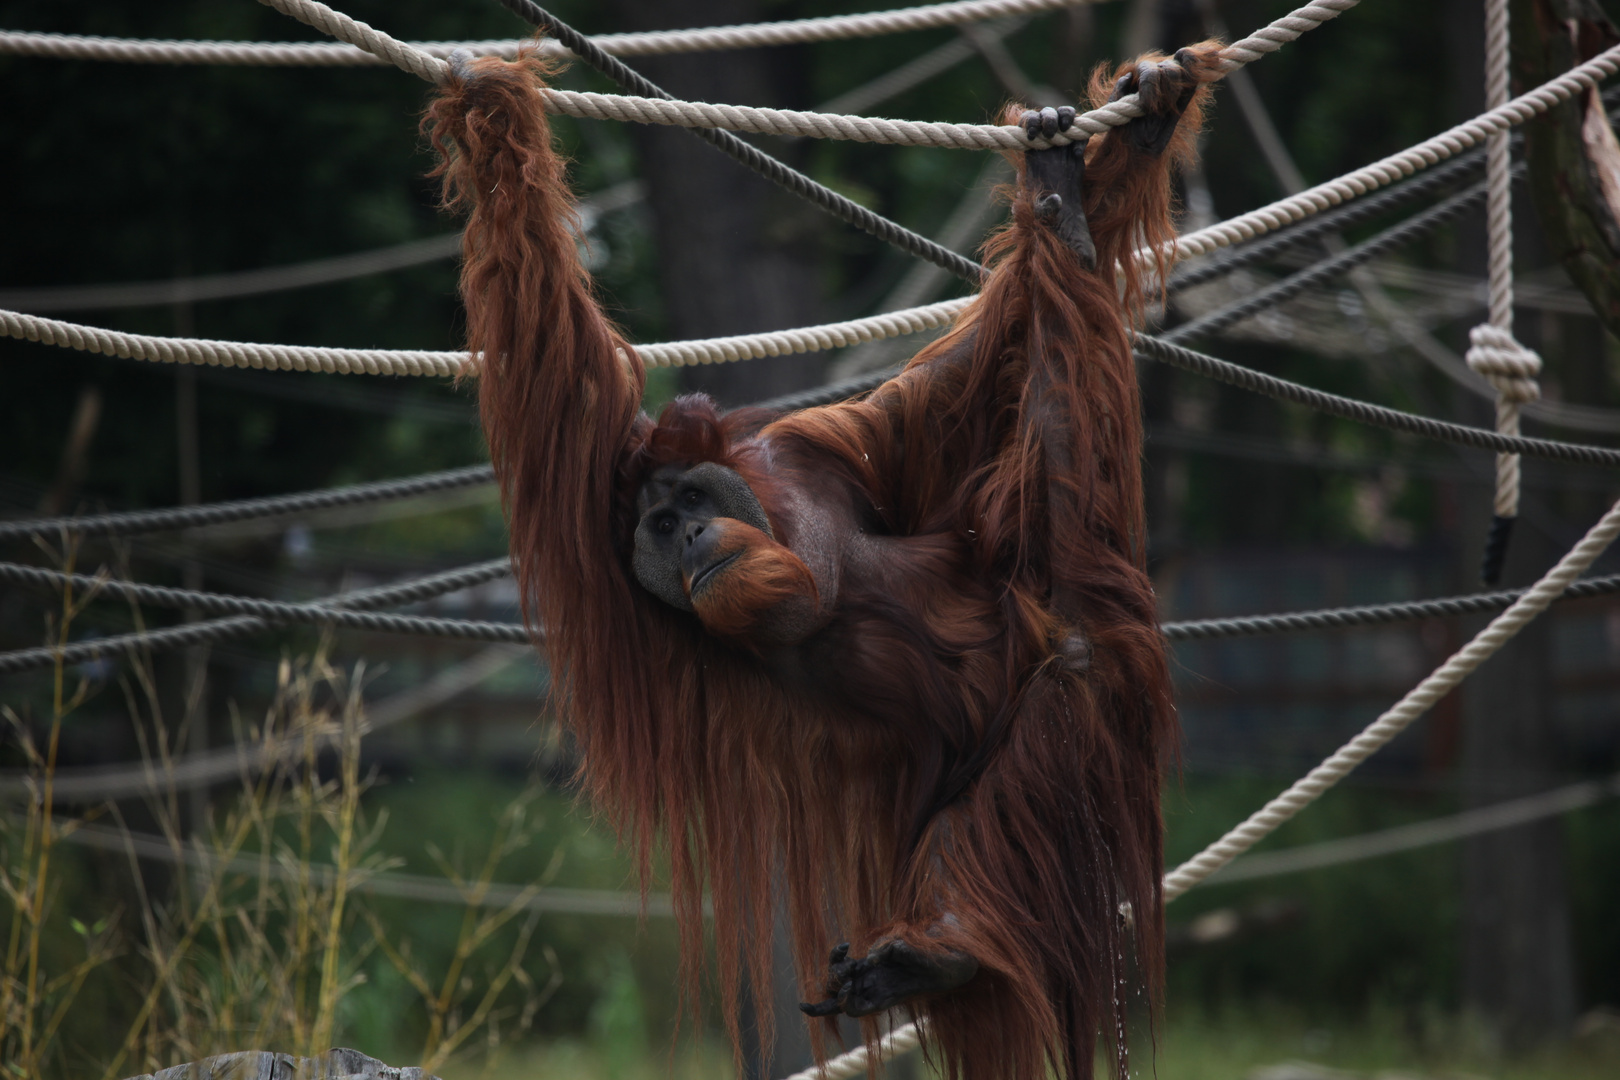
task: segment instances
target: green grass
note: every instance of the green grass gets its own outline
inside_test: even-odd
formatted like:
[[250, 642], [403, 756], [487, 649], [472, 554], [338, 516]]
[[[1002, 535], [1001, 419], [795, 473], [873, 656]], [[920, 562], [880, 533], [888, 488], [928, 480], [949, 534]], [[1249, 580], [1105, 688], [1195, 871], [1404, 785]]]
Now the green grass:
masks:
[[1280, 1006], [1262, 1010], [1250, 1009], [1215, 1015], [1172, 1007], [1160, 1042], [1155, 1071], [1159, 1080], [1259, 1080], [1274, 1066], [1298, 1062], [1297, 1080], [1307, 1080], [1314, 1065], [1323, 1080], [1336, 1076], [1331, 1070], [1370, 1080], [1479, 1077], [1494, 1080], [1609, 1080], [1620, 1075], [1620, 1029], [1593, 1032], [1568, 1043], [1510, 1059], [1492, 1053], [1483, 1031], [1439, 1014], [1379, 1012], [1363, 1020], [1318, 1023]]

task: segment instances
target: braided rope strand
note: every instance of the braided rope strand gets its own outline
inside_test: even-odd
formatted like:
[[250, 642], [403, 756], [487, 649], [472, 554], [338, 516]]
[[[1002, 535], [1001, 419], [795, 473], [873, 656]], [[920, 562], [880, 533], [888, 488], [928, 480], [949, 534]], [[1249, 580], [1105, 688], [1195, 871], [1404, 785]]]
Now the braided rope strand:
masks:
[[[1122, 125], [1144, 114], [1135, 93], [1076, 117], [1069, 132], [1032, 139], [1018, 126], [925, 123], [680, 101], [666, 97], [603, 95], [547, 89], [543, 92], [548, 108], [571, 116], [761, 133], [967, 149], [1037, 149], [1070, 144]], [[373, 54], [429, 82], [441, 83], [453, 76], [449, 63], [332, 9], [318, 0], [259, 0], [263, 4]], [[1361, 0], [1314, 0], [1225, 49], [1220, 54], [1223, 74], [1260, 58], [1357, 5]], [[558, 23], [535, 4], [507, 4], [515, 10], [533, 8], [532, 22]], [[584, 58], [590, 43], [580, 35], [582, 44], [564, 41]]]
[[1357, 422], [1464, 446], [1595, 465], [1620, 465], [1620, 449], [1520, 436], [1509, 436], [1493, 431], [1443, 421], [1322, 391], [1212, 357], [1148, 335], [1138, 334], [1133, 341], [1138, 355], [1270, 397]]
[[352, 349], [262, 344], [132, 334], [0, 309], [0, 335], [101, 355], [171, 364], [176, 363], [268, 370], [315, 371], [326, 373], [455, 377], [470, 369], [468, 353], [410, 350]]
[[[166, 609], [195, 609], [207, 614], [242, 614], [256, 616], [270, 624], [307, 624], [392, 633], [528, 645], [533, 639], [521, 625], [500, 622], [345, 610], [318, 603], [292, 603], [110, 579], [106, 577], [66, 573], [0, 561], [0, 579], [56, 590], [69, 585], [86, 597], [98, 594]], [[101, 644], [114, 640], [109, 638], [96, 641]]]
[[[1179, 238], [1175, 247], [1176, 258], [1187, 258], [1242, 244], [1348, 202], [1478, 145], [1491, 132], [1521, 124], [1620, 70], [1620, 46], [1616, 46], [1565, 74], [1497, 108], [1404, 151], [1293, 196]], [[130, 335], [0, 309], [0, 332], [7, 336], [133, 359], [275, 369], [399, 375], [453, 375], [471, 372], [469, 356], [461, 352], [362, 350], [246, 344]], [[638, 348], [648, 363], [709, 363], [819, 349], [823, 339], [844, 343], [837, 334], [823, 338], [825, 327], [811, 327], [711, 340], [701, 354], [690, 342]], [[898, 321], [910, 315], [931, 321], [930, 308], [954, 318], [971, 300], [948, 301], [954, 311], [938, 304], [842, 324], [857, 342], [911, 331]], [[927, 320], [918, 329], [941, 325]], [[904, 247], [903, 241], [874, 232]], [[762, 154], [767, 162], [790, 170]]]
[[[1469, 367], [1488, 381], [1497, 392], [1496, 426], [1506, 436], [1519, 434], [1521, 405], [1539, 398], [1540, 357], [1520, 344], [1513, 335], [1513, 230], [1511, 208], [1510, 146], [1506, 132], [1493, 132], [1486, 144], [1489, 321], [1472, 329], [1465, 359]], [[1481, 578], [1490, 585], [1500, 579], [1513, 520], [1518, 516], [1521, 469], [1518, 455], [1502, 454], [1497, 457], [1493, 521], [1482, 564]], [[1485, 92], [1487, 108], [1497, 109], [1508, 101], [1510, 38], [1508, 0], [1485, 0]]]
[[[62, 646], [50, 646], [0, 653], [0, 673], [10, 673], [53, 666], [78, 664], [113, 656], [157, 651], [247, 635], [268, 628], [273, 623], [259, 615], [238, 615], [150, 631], [141, 631]], [[402, 605], [466, 588], [510, 573], [510, 560], [504, 557], [403, 583], [337, 594], [305, 605], [287, 605], [292, 608], [330, 606], [364, 610]], [[460, 620], [431, 620], [447, 622]]]
[[1548, 573], [1467, 644], [1415, 687], [1397, 704], [1301, 779], [1199, 854], [1167, 874], [1164, 880], [1164, 901], [1173, 900], [1264, 838], [1316, 799], [1412, 723], [1546, 609], [1601, 554], [1620, 532], [1620, 503], [1616, 504]]
[[450, 79], [450, 65], [443, 60], [333, 9], [318, 0], [259, 0], [264, 4], [321, 32], [364, 50], [426, 81], [438, 84]]
[[399, 499], [494, 482], [493, 469], [487, 464], [431, 472], [398, 480], [387, 480], [283, 495], [170, 508], [116, 512], [101, 514], [0, 521], [0, 540], [69, 532], [82, 537], [117, 535], [122, 536], [190, 528], [306, 512], [319, 509]]
[[[955, 0], [951, 2], [854, 15], [840, 15], [741, 25], [596, 35], [589, 38], [596, 47], [614, 56], [666, 55], [691, 52], [729, 50], [868, 37], [1012, 17], [1034, 15], [1075, 4], [1078, 0]], [[255, 66], [386, 66], [390, 61], [347, 42], [260, 42], [134, 39], [89, 35], [0, 30], [0, 55], [151, 64], [209, 64]], [[442, 60], [460, 48], [479, 56], [494, 55], [509, 59], [534, 42], [524, 38], [463, 41], [418, 41], [405, 44]], [[555, 41], [541, 42], [542, 52], [571, 56], [571, 51]]]

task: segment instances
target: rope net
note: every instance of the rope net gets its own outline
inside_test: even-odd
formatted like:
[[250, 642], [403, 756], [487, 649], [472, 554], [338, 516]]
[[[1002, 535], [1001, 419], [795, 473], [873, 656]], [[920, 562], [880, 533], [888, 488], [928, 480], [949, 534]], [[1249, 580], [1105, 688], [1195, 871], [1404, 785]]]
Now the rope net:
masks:
[[[1039, 14], [1096, 0], [956, 0], [949, 2], [877, 12], [703, 28], [594, 35], [590, 41], [609, 55], [625, 57], [743, 49], [859, 38], [969, 24], [975, 22]], [[271, 42], [134, 39], [89, 35], [0, 30], [0, 55], [151, 64], [208, 64], [254, 66], [388, 66], [389, 60], [346, 42]], [[466, 41], [417, 41], [408, 46], [444, 60], [456, 49], [511, 59], [532, 40], [516, 38]], [[541, 43], [542, 52], [563, 56], [573, 55], [565, 46], [550, 40]]]
[[[1620, 451], [1519, 437], [1519, 407], [1536, 399], [1540, 360], [1513, 339], [1509, 130], [1620, 70], [1620, 45], [1514, 99], [1507, 89], [1507, 0], [1486, 0], [1487, 112], [1402, 152], [1174, 242], [1176, 257], [1202, 255], [1261, 237], [1485, 143], [1486, 180], [1481, 189], [1460, 193], [1381, 239], [1331, 258], [1260, 296], [1177, 330], [1170, 338], [1209, 332], [1349, 268], [1485, 197], [1490, 241], [1489, 320], [1473, 330], [1467, 364], [1491, 383], [1500, 401], [1495, 432], [1464, 427], [1315, 391], [1183, 349], [1169, 339], [1137, 338], [1139, 354], [1335, 415], [1499, 452], [1495, 510], [1500, 540], [1518, 509], [1519, 454], [1620, 465]], [[1187, 639], [1360, 624], [1500, 607], [1507, 609], [1353, 739], [1198, 855], [1164, 875], [1167, 903], [1204, 881], [1309, 805], [1399, 734], [1561, 597], [1620, 589], [1620, 578], [1575, 581], [1620, 534], [1619, 502], [1534, 586], [1517, 593], [1187, 624], [1177, 636]], [[413, 616], [377, 616], [362, 609], [396, 605], [505, 572], [505, 559], [408, 584], [294, 604], [206, 594], [0, 565], [0, 576], [33, 584], [98, 589], [131, 600], [231, 613], [229, 618], [88, 643], [0, 654], [0, 672], [75, 661], [110, 653], [250, 632], [276, 622], [314, 622], [511, 642], [520, 627]], [[1033, 139], [1017, 126], [935, 123], [545, 89], [546, 109], [567, 116], [694, 128], [963, 149], [1024, 150], [1064, 144], [1109, 130], [1143, 114], [1134, 95], [1081, 115], [1067, 135]], [[0, 32], [0, 52], [153, 62], [257, 62], [247, 56], [331, 57], [330, 63], [388, 63], [435, 84], [453, 79], [465, 45], [402, 42], [315, 0], [259, 0], [344, 44], [244, 48], [243, 43], [137, 42]], [[14, 312], [0, 312], [6, 335], [96, 353], [161, 362], [374, 374], [455, 375], [474, 371], [477, 361], [464, 353], [326, 349], [128, 335]], [[743, 47], [884, 33], [1049, 10], [1062, 0], [966, 0], [871, 15], [640, 35], [610, 35], [589, 44], [603, 54], [631, 55]], [[651, 366], [706, 364], [834, 348], [947, 326], [972, 300], [965, 298], [857, 320], [772, 333], [640, 346], [636, 352]], [[1223, 50], [1223, 73], [1234, 71], [1354, 7], [1358, 0], [1314, 0]], [[915, 1048], [928, 1033], [916, 1022], [786, 1080], [854, 1080], [879, 1059]], [[475, 44], [495, 52], [514, 47], [502, 42]], [[840, 389], [859, 391], [869, 376]]]

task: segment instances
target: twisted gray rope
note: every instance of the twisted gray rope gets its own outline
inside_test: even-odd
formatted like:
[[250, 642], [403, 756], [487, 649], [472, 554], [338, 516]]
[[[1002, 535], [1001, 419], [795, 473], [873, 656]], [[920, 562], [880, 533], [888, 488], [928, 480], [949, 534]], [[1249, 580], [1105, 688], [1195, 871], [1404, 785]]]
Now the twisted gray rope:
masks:
[[1462, 178], [1480, 172], [1484, 162], [1483, 150], [1474, 150], [1377, 195], [1365, 197], [1239, 245], [1220, 255], [1194, 265], [1179, 267], [1171, 276], [1167, 288], [1170, 293], [1201, 284], [1252, 264], [1270, 259], [1280, 252], [1334, 233], [1402, 206]]
[[493, 468], [486, 464], [444, 470], [403, 479], [382, 481], [283, 495], [180, 507], [34, 519], [0, 521], [0, 540], [67, 532], [83, 536], [127, 535], [176, 530], [355, 504], [399, 499], [439, 491], [493, 482]]
[[1523, 436], [1505, 436], [1492, 431], [1437, 420], [1321, 391], [1218, 359], [1148, 335], [1137, 334], [1134, 347], [1138, 355], [1270, 397], [1362, 423], [1465, 446], [1557, 460], [1608, 466], [1620, 466], [1620, 450]]
[[1190, 320], [1160, 334], [1159, 340], [1170, 343], [1181, 343], [1212, 334], [1299, 295], [1377, 257], [1404, 246], [1475, 206], [1487, 196], [1487, 185], [1481, 181], [1374, 237], [1280, 280], [1240, 300]]
[[342, 610], [320, 603], [293, 603], [124, 581], [98, 576], [66, 573], [0, 561], [0, 579], [58, 590], [67, 584], [84, 594], [117, 598], [162, 608], [195, 610], [209, 614], [243, 614], [256, 616], [274, 624], [311, 624], [403, 634], [518, 644], [527, 644], [532, 640], [522, 626], [501, 622]]
[[[1190, 620], [1166, 623], [1160, 629], [1170, 641], [1189, 641], [1328, 629], [1337, 629], [1497, 611], [1507, 607], [1524, 595], [1525, 590], [1508, 590], [1398, 603], [1356, 606], [1255, 616]], [[1557, 599], [1561, 601], [1620, 593], [1620, 574], [1573, 582]]]
[[[153, 652], [194, 644], [248, 635], [273, 625], [269, 619], [258, 615], [241, 615], [156, 630], [131, 633], [58, 647], [50, 646], [0, 653], [0, 674], [52, 666], [59, 662], [68, 665], [137, 652]], [[331, 606], [363, 609], [399, 606], [466, 588], [510, 573], [510, 559], [500, 558], [394, 585], [345, 592], [304, 605], [287, 605], [292, 608]]]
[[[67, 584], [84, 593], [125, 599], [171, 609], [190, 608], [210, 613], [255, 615], [276, 624], [314, 624], [421, 636], [530, 645], [535, 639], [519, 625], [490, 621], [385, 614], [339, 610], [316, 603], [290, 603], [122, 581], [0, 562], [0, 579], [56, 590]], [[1250, 616], [1175, 621], [1162, 624], [1161, 631], [1169, 641], [1197, 641], [1304, 631], [1341, 629], [1499, 611], [1524, 595], [1521, 589], [1413, 601]], [[1620, 593], [1620, 574], [1574, 582], [1558, 599], [1562, 601]]]

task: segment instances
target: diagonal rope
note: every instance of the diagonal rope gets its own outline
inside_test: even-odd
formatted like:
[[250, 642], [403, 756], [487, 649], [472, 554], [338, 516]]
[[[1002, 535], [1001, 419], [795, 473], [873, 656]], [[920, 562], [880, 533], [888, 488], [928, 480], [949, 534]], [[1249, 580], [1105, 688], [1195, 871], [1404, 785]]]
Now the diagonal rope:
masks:
[[1585, 781], [1549, 791], [1425, 821], [1277, 851], [1240, 857], [1205, 881], [1209, 884], [1230, 884], [1340, 865], [1441, 844], [1518, 826], [1583, 809], [1620, 796], [1620, 775], [1603, 780]]
[[1348, 249], [1320, 260], [1239, 300], [1186, 321], [1158, 335], [1161, 341], [1177, 344], [1214, 334], [1247, 318], [1278, 305], [1381, 256], [1408, 244], [1457, 217], [1485, 199], [1488, 185], [1482, 182], [1470, 186], [1425, 210]]
[[[1179, 897], [1298, 813], [1406, 727], [1483, 663], [1552, 602], [1620, 533], [1620, 504], [1616, 504], [1572, 551], [1520, 599], [1384, 715], [1277, 798], [1199, 854], [1166, 875], [1162, 891], [1166, 904]], [[852, 1080], [867, 1072], [872, 1053], [864, 1046], [817, 1066], [791, 1075], [784, 1080]], [[914, 1049], [928, 1033], [924, 1022], [916, 1021], [892, 1030], [880, 1040], [876, 1051], [880, 1060]]]
[[1385, 745], [1499, 650], [1561, 594], [1605, 550], [1620, 531], [1620, 503], [1616, 504], [1556, 565], [1510, 607], [1376, 721], [1276, 798], [1199, 854], [1166, 875], [1164, 885], [1165, 902], [1173, 900], [1254, 845], [1323, 794], [1378, 749]]
[[[763, 177], [830, 214], [907, 253], [926, 260], [971, 283], [979, 283], [983, 273], [978, 263], [962, 256], [852, 201], [731, 133], [712, 129], [695, 129], [694, 134]], [[501, 0], [502, 5], [524, 20], [550, 34], [594, 69], [624, 88], [649, 98], [667, 99], [672, 96], [622, 62], [593, 45], [591, 40], [531, 0]]]
[[[1102, 133], [1144, 115], [1135, 93], [1076, 117], [1069, 132], [1032, 140], [1019, 126], [937, 124], [678, 101], [661, 92], [640, 97], [578, 93], [548, 89], [541, 91], [549, 109], [572, 116], [784, 135], [851, 139], [904, 145], [1016, 150], [1065, 145]], [[425, 80], [441, 84], [453, 76], [450, 64], [313, 0], [259, 0], [263, 3], [327, 34], [364, 49]], [[1361, 0], [1314, 0], [1220, 51], [1222, 75], [1265, 56], [1357, 5]], [[500, 0], [504, 6], [551, 32], [594, 67], [601, 58], [623, 67], [580, 35], [565, 36], [557, 31], [563, 24], [530, 0]]]
[[1559, 76], [1514, 99], [1398, 153], [1281, 200], [1184, 236], [1174, 243], [1177, 258], [1201, 255], [1245, 241], [1371, 192], [1455, 156], [1485, 141], [1489, 136], [1525, 122], [1613, 75], [1620, 67], [1620, 44]]

